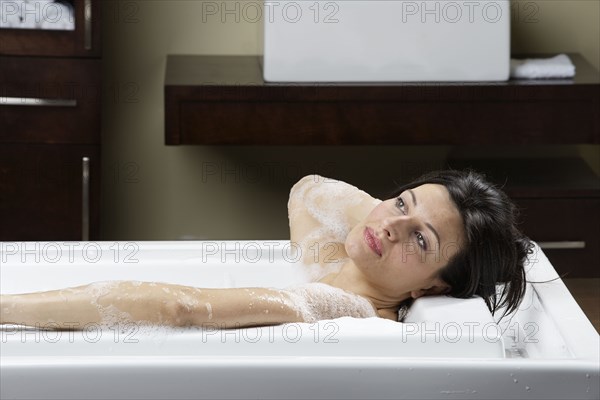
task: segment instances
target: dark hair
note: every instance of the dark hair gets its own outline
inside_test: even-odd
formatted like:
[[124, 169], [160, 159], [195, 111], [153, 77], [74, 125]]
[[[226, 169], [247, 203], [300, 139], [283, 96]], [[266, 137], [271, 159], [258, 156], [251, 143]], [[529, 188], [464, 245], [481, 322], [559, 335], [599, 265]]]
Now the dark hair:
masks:
[[[440, 278], [451, 287], [447, 295], [459, 298], [467, 298], [477, 295], [483, 298], [493, 316], [498, 308], [506, 306], [502, 317], [517, 309], [524, 295], [526, 287], [526, 279], [524, 265], [528, 254], [532, 253], [533, 244], [517, 227], [517, 208], [504, 192], [486, 180], [484, 176], [474, 171], [443, 170], [426, 173], [412, 182], [396, 189], [390, 197], [396, 197], [404, 191], [425, 184], [441, 184], [447, 189], [462, 218], [466, 241], [440, 272]], [[498, 299], [496, 286], [499, 282], [504, 284]]]

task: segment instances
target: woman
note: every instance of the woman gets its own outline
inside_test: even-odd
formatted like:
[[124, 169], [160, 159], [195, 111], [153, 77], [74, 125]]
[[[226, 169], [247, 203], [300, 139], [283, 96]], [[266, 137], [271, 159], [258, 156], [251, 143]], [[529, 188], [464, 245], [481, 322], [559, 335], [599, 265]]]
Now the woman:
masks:
[[[524, 262], [533, 245], [516, 229], [515, 208], [507, 196], [474, 172], [440, 171], [427, 174], [407, 185], [400, 187], [388, 200], [380, 201], [348, 184], [314, 175], [304, 177], [292, 188], [288, 205], [291, 240], [299, 244], [303, 262], [322, 272], [316, 282], [283, 290], [264, 288], [202, 289], [180, 285], [146, 282], [108, 281], [67, 289], [16, 295], [3, 295], [0, 299], [0, 324], [49, 325], [63, 329], [80, 329], [90, 323], [109, 325], [124, 323], [155, 324], [174, 326], [201, 326], [207, 324], [224, 328], [234, 328], [295, 322], [311, 322], [344, 316], [398, 319], [398, 311], [420, 296], [445, 294], [463, 298], [480, 295], [493, 313], [500, 307], [506, 306], [505, 314], [515, 310], [523, 296], [525, 288]], [[503, 291], [497, 295], [495, 286], [504, 282]]]

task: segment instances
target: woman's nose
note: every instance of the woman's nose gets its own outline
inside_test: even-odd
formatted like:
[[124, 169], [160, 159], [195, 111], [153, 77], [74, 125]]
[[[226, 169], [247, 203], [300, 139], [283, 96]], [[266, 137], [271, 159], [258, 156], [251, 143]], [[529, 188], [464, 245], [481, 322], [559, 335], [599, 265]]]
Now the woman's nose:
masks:
[[382, 222], [382, 226], [384, 231], [390, 241], [396, 241], [401, 239], [402, 226], [406, 224], [410, 220], [410, 216], [393, 216], [385, 218]]

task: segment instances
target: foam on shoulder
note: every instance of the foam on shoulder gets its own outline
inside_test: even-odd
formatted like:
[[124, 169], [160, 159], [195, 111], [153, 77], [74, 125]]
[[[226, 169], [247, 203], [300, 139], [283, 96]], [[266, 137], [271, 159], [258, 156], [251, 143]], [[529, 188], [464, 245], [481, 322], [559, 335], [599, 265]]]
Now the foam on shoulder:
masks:
[[[318, 175], [310, 175], [301, 179], [291, 190], [288, 205], [290, 224], [295, 223], [312, 227], [302, 233], [302, 237], [294, 239], [302, 252], [302, 262], [306, 265], [312, 280], [317, 280], [330, 273], [337, 272], [346, 259], [337, 257], [345, 252], [340, 253], [339, 246], [343, 246], [350, 231], [357, 222], [356, 218], [352, 218], [348, 211], [360, 207], [367, 194], [355, 187], [342, 181], [323, 177]], [[311, 219], [316, 223], [307, 223], [303, 221], [304, 218]], [[314, 266], [322, 263], [320, 274]]]

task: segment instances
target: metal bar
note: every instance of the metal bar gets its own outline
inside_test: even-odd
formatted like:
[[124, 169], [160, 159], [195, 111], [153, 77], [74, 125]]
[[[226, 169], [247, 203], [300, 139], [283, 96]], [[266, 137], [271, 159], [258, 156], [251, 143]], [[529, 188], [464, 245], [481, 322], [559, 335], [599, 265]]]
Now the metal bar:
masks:
[[90, 182], [89, 165], [89, 157], [83, 157], [82, 162], [82, 241], [89, 241], [89, 186]]
[[537, 243], [541, 249], [582, 249], [586, 247], [585, 241], [557, 241], [555, 242], [537, 242]]
[[92, 50], [92, 0], [85, 0], [84, 3], [84, 48], [89, 51]]

